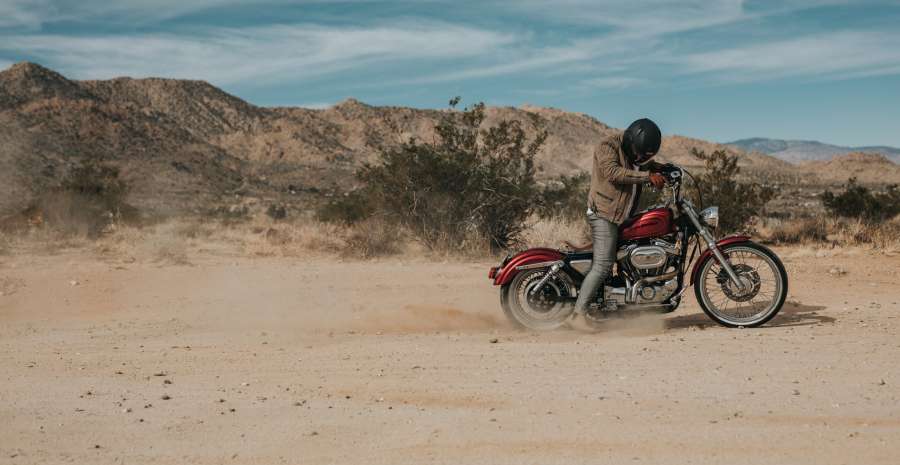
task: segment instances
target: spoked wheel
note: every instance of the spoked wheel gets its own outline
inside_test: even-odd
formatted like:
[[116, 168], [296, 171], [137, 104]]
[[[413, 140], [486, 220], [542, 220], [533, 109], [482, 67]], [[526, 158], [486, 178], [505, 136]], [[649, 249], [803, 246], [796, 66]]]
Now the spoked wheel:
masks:
[[501, 295], [501, 302], [506, 316], [517, 326], [535, 330], [553, 330], [564, 324], [574, 311], [574, 300], [570, 298], [574, 293], [574, 284], [569, 276], [561, 272], [545, 283], [540, 289], [536, 289], [548, 271], [547, 269], [535, 269], [524, 271], [516, 275], [512, 282], [503, 288]]
[[732, 281], [726, 271], [712, 255], [701, 266], [698, 277], [694, 284], [697, 301], [708, 316], [720, 324], [730, 327], [754, 327], [764, 324], [778, 313], [785, 302], [788, 284], [786, 271], [778, 257], [769, 249], [754, 243], [741, 243], [720, 248], [743, 285], [739, 286]]

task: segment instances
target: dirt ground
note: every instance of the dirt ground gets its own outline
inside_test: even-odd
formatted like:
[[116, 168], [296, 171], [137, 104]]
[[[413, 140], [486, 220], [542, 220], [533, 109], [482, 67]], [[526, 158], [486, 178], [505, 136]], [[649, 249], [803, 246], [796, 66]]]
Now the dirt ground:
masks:
[[601, 331], [575, 329], [539, 334], [515, 331], [508, 326], [499, 307], [498, 292], [485, 277], [490, 263], [429, 263], [423, 260], [345, 261], [334, 259], [256, 259], [213, 255], [192, 257], [189, 264], [176, 266], [103, 260], [82, 252], [0, 258], [0, 464], [91, 463], [492, 464], [651, 463], [900, 464], [900, 257], [859, 250], [838, 252], [779, 248], [791, 277], [789, 303], [777, 319], [760, 329], [727, 329], [712, 325], [691, 298], [674, 314], [618, 321]]

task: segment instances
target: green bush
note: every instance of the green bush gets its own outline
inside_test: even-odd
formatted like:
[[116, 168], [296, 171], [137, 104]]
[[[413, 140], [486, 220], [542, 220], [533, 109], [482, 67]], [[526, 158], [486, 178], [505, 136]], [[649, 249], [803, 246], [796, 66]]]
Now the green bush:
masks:
[[737, 163], [738, 159], [737, 155], [729, 155], [725, 150], [717, 150], [709, 154], [694, 148], [691, 153], [697, 158], [705, 162], [705, 170], [703, 174], [698, 175], [696, 181], [705, 206], [718, 206], [720, 210], [720, 216], [719, 229], [725, 233], [740, 231], [752, 231], [757, 218], [764, 213], [764, 207], [776, 194], [775, 189], [753, 182], [738, 182], [737, 177], [740, 172], [740, 168]]
[[133, 220], [137, 218], [137, 211], [125, 202], [128, 189], [126, 183], [121, 178], [117, 167], [107, 165], [95, 160], [83, 160], [64, 174], [57, 186], [39, 194], [37, 205], [32, 209], [39, 212], [43, 220], [47, 225], [63, 232], [94, 237], [98, 235], [112, 223], [124, 220]]
[[369, 189], [360, 189], [349, 193], [328, 202], [319, 207], [316, 213], [317, 218], [321, 221], [350, 225], [367, 219], [381, 208], [376, 202], [376, 198]]
[[873, 222], [881, 222], [900, 214], [900, 190], [897, 185], [888, 186], [884, 192], [873, 192], [867, 188], [857, 184], [855, 178], [850, 178], [844, 188], [844, 192], [836, 195], [827, 189], [822, 196], [823, 204], [833, 216], [855, 218]]
[[588, 192], [590, 188], [590, 173], [582, 172], [571, 176], [562, 175], [548, 183], [541, 192], [536, 214], [542, 218], [547, 219], [559, 218], [571, 220], [584, 218], [586, 209]]
[[[473, 237], [481, 239], [493, 249], [508, 248], [516, 243], [525, 227], [525, 221], [535, 208], [540, 191], [535, 182], [534, 157], [546, 138], [544, 131], [529, 141], [519, 120], [503, 121], [491, 127], [481, 128], [485, 118], [484, 105], [479, 103], [464, 110], [446, 112], [435, 127], [436, 137], [430, 142], [412, 140], [381, 152], [376, 163], [364, 165], [356, 174], [363, 187], [346, 197], [330, 203], [319, 211], [319, 219], [351, 223], [375, 215], [406, 228], [430, 248], [455, 249], [467, 246]], [[454, 98], [451, 107], [459, 101]]]

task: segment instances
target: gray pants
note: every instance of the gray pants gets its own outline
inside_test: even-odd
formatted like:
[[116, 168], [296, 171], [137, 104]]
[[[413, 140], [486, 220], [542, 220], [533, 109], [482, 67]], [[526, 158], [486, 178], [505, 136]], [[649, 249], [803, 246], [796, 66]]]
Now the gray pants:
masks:
[[592, 213], [588, 213], [587, 220], [591, 228], [593, 243], [593, 255], [591, 267], [583, 282], [578, 295], [575, 310], [580, 313], [585, 313], [589, 304], [595, 300], [597, 292], [605, 282], [610, 273], [612, 266], [615, 261], [618, 232], [618, 226], [614, 223], [599, 217]]

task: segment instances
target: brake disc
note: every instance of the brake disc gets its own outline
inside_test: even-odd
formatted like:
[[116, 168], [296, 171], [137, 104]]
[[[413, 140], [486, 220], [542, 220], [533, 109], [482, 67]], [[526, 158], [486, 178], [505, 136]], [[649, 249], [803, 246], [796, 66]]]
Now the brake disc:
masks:
[[742, 291], [730, 278], [727, 272], [724, 268], [719, 271], [716, 278], [717, 283], [721, 286], [723, 292], [729, 299], [739, 302], [745, 302], [753, 299], [758, 293], [761, 287], [761, 281], [758, 272], [748, 265], [743, 264], [732, 265], [732, 268], [740, 281], [746, 286]]

